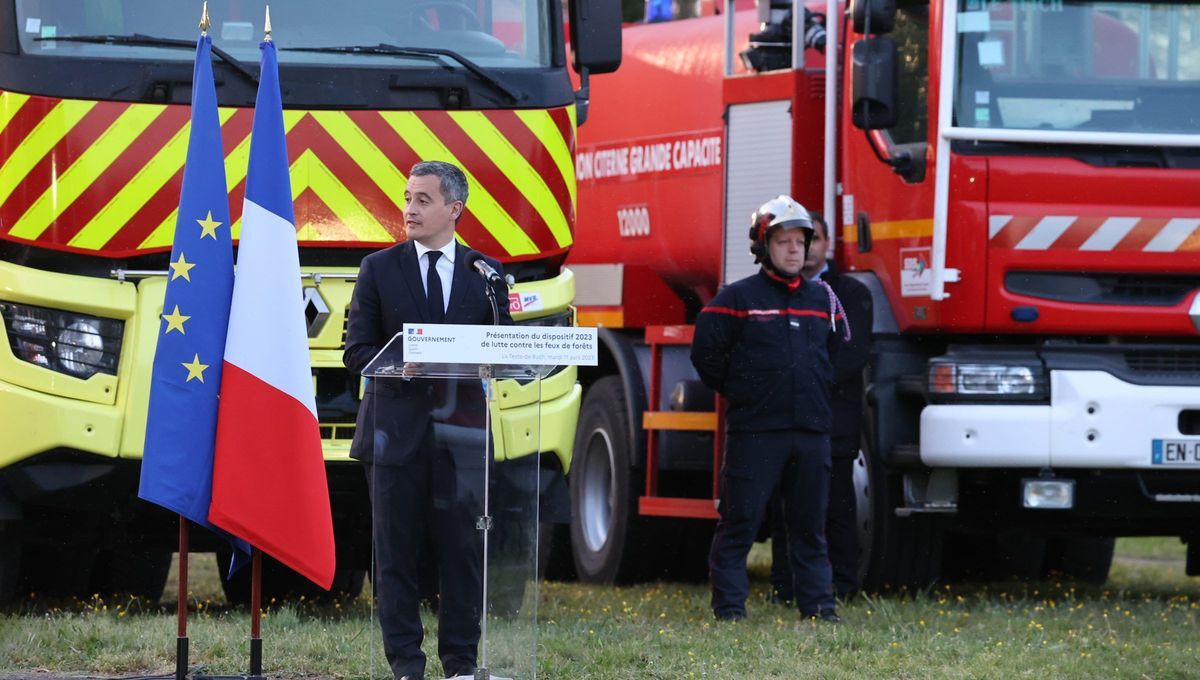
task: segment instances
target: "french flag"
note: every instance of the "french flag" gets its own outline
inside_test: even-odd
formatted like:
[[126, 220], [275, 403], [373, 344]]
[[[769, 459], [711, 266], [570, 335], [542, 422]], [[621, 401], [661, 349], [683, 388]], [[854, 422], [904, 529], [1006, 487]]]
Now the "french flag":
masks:
[[214, 459], [209, 522], [253, 545], [324, 588], [331, 587], [335, 569], [335, 551], [328, 490], [309, 361], [296, 232], [275, 48], [269, 39], [261, 43], [262, 67], [253, 123], [242, 227], [224, 357]]

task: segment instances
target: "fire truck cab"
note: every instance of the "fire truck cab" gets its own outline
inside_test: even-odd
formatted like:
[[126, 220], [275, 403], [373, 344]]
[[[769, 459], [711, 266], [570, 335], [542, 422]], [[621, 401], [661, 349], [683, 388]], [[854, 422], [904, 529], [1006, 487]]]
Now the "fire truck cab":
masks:
[[[587, 381], [572, 480], [575, 564], [582, 577], [597, 580], [628, 578], [652, 562], [656, 574], [703, 572], [703, 536], [713, 520], [721, 446], [719, 411], [686, 362], [690, 322], [720, 286], [754, 272], [745, 232], [750, 213], [764, 200], [783, 192], [825, 215], [836, 243], [836, 263], [870, 289], [875, 302], [872, 359], [867, 373], [862, 457], [856, 465], [864, 584], [867, 588], [922, 587], [938, 578], [1067, 575], [1101, 581], [1107, 576], [1115, 535], [1178, 535], [1189, 543], [1188, 573], [1200, 571], [1200, 533], [1194, 528], [1200, 485], [1200, 169], [1200, 6], [1193, 2], [1107, 2], [1044, 0], [863, 0], [810, 4], [761, 0], [707, 5], [700, 18], [625, 27], [626, 59], [619, 75], [592, 89], [596, 113], [579, 138], [580, 242], [568, 261], [577, 275], [581, 317], [604, 324], [611, 360]], [[823, 53], [798, 47], [814, 21], [827, 31]], [[625, 412], [607, 421], [595, 410], [602, 394]], [[685, 536], [669, 556], [656, 550], [672, 536]]]

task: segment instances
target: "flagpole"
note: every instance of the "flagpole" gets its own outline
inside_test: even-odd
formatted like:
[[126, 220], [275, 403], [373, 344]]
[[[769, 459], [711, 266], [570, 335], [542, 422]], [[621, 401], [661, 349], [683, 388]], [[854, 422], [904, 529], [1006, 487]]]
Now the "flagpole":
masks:
[[251, 626], [250, 649], [250, 669], [249, 673], [252, 678], [262, 677], [262, 642], [260, 633], [261, 615], [261, 552], [258, 548], [254, 548], [252, 554], [251, 595]]
[[[188, 567], [189, 555], [189, 532], [188, 519], [180, 513], [179, 518], [179, 568], [177, 602], [177, 640], [176, 663], [176, 680], [186, 680], [189, 661], [189, 645], [187, 629]], [[206, 35], [211, 25], [206, 0], [202, 8], [202, 16], [198, 26], [202, 37]]]
[[179, 515], [179, 544], [178, 548], [179, 558], [178, 590], [177, 597], [177, 625], [176, 680], [186, 680], [189, 659], [187, 624], [188, 570], [189, 538], [188, 520], [183, 515]]

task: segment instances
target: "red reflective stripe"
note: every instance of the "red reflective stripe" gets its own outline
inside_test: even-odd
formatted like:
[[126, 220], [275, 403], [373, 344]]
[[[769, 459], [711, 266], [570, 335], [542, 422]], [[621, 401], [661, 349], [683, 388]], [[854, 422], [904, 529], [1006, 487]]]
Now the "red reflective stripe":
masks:
[[743, 318], [749, 315], [747, 312], [725, 307], [715, 307], [710, 306], [702, 308], [701, 313], [712, 313], [723, 314]]
[[[182, 165], [171, 177], [104, 246], [104, 255], [114, 257], [145, 253], [155, 249], [138, 250], [138, 246], [177, 208], [182, 185], [183, 169]], [[250, 133], [253, 116], [253, 109], [238, 109], [222, 126], [223, 157], [227, 157]], [[230, 193], [231, 204], [236, 203], [240, 212], [242, 199], [240, 193], [235, 203]], [[165, 250], [170, 249], [169, 243]]]
[[1119, 251], [1141, 251], [1166, 225], [1170, 220], [1166, 218], [1142, 218], [1112, 249]]
[[1078, 217], [1049, 247], [1053, 249], [1079, 250], [1082, 245], [1107, 221], [1107, 217]]
[[488, 112], [488, 118], [513, 146], [521, 152], [543, 179], [569, 224], [574, 222], [574, 214], [568, 187], [565, 179], [559, 171], [549, 151], [527, 126], [521, 122], [514, 111], [497, 110]]
[[120, 152], [75, 201], [66, 207], [43, 234], [41, 239], [62, 243], [68, 243], [115, 199], [124, 188], [141, 172], [152, 157], [184, 128], [189, 121], [189, 108], [177, 106], [168, 108], [152, 122], [126, 147]]
[[[702, 309], [702, 313], [706, 312], [722, 314], [743, 318], [751, 316], [771, 316], [778, 315], [799, 316], [811, 316], [825, 319], [829, 319], [829, 313], [822, 311], [798, 309], [773, 309], [765, 310], [761, 309], [741, 310], [725, 307], [719, 307], [709, 306]], [[837, 318], [842, 318], [841, 314]]]
[[[30, 169], [5, 200], [0, 213], [4, 223], [10, 228], [24, 215], [37, 199], [52, 188], [60, 175], [76, 161], [112, 125], [129, 106], [101, 104], [92, 108]], [[41, 112], [39, 118], [32, 118], [39, 113], [31, 100], [18, 113], [0, 138], [0, 148], [4, 149], [7, 160], [49, 111], [49, 107]]]
[[567, 145], [573, 156], [576, 149], [576, 137], [572, 126], [570, 120], [569, 114], [565, 108], [551, 109], [550, 115], [564, 141]]
[[1040, 223], [1043, 217], [1039, 215], [1019, 215], [1013, 217], [1004, 227], [991, 238], [991, 246], [999, 248], [1013, 248]]
[[[439, 111], [423, 112], [421, 119], [429, 129], [456, 157], [463, 166], [474, 175], [476, 180], [484, 186], [500, 207], [522, 230], [539, 251], [547, 251], [559, 246], [549, 227], [523, 192], [513, 182], [507, 173], [478, 145], [477, 141], [454, 122], [449, 112]], [[469, 202], [466, 212], [472, 213]]]
[[[380, 112], [352, 112], [348, 115], [404, 176], [408, 177], [412, 166], [422, 159], [383, 117]], [[479, 221], [472, 211], [468, 209], [464, 213], [456, 228], [456, 232], [471, 247], [482, 252], [497, 256], [508, 262], [507, 251]], [[544, 252], [536, 255], [541, 256]]]
[[[348, 187], [353, 187], [353, 194], [367, 213], [374, 217], [395, 242], [405, 239], [403, 212], [369, 176], [311, 115], [304, 117], [288, 136], [294, 145], [306, 144], [316, 158], [341, 182]], [[332, 235], [340, 233], [350, 238], [341, 240], [354, 240], [359, 237], [336, 217], [330, 207], [309, 188], [293, 201], [298, 211], [305, 211], [313, 213], [304, 217], [296, 216], [298, 228], [310, 223], [316, 226], [322, 242]], [[397, 197], [402, 205], [402, 197]]]

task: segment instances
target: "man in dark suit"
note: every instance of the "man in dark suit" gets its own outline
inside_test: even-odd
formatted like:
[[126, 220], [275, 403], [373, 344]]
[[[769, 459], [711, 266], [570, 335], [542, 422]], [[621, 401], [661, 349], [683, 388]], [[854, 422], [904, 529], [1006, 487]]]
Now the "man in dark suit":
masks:
[[[842, 302], [851, 330], [851, 339], [842, 344], [834, 360], [834, 374], [831, 395], [833, 422], [831, 441], [832, 464], [826, 519], [826, 538], [836, 597], [843, 600], [853, 597], [858, 591], [859, 548], [857, 532], [856, 495], [853, 480], [853, 468], [861, 443], [863, 383], [863, 370], [869, 359], [873, 312], [871, 294], [863, 284], [839, 272], [832, 261], [826, 260], [829, 243], [828, 227], [819, 213], [809, 212], [815, 231], [802, 273], [807, 280], [821, 279], [826, 282]], [[772, 527], [772, 561], [771, 578], [774, 601], [790, 602], [793, 596], [792, 578], [787, 559], [787, 536], [777, 497], [774, 505]]]
[[[350, 455], [365, 464], [372, 504], [377, 597], [386, 656], [395, 678], [423, 679], [426, 660], [421, 648], [424, 633], [419, 613], [418, 569], [427, 536], [432, 539], [441, 585], [439, 601], [439, 653], [446, 677], [474, 676], [482, 607], [482, 540], [474, 520], [483, 513], [483, 460], [479, 451], [439, 444], [434, 437], [433, 412], [448, 390], [436, 390], [433, 380], [369, 380], [360, 409]], [[344, 362], [350, 372], [360, 374], [370, 361], [406, 323], [491, 324], [496, 321], [484, 287], [493, 284], [499, 305], [499, 323], [512, 324], [507, 307], [507, 288], [503, 283], [489, 284], [466, 264], [468, 249], [455, 241], [455, 227], [463, 213], [468, 195], [467, 178], [457, 166], [433, 160], [413, 166], [405, 190], [405, 225], [409, 240], [370, 255], [362, 261], [349, 313]], [[484, 257], [492, 267], [504, 277], [500, 262]]]

